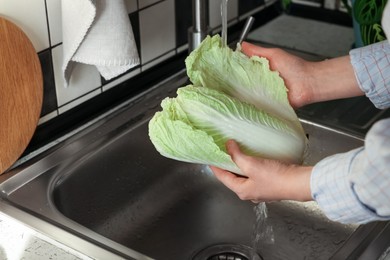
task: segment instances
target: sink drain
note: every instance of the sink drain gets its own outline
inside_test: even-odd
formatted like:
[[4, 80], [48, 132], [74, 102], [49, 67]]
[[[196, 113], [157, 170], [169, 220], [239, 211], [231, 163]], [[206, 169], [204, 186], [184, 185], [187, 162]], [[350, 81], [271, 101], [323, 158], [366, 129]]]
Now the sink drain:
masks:
[[247, 246], [243, 245], [227, 244], [222, 244], [218, 245], [214, 245], [206, 248], [198, 252], [191, 260], [263, 260], [263, 258], [259, 255], [251, 248]]

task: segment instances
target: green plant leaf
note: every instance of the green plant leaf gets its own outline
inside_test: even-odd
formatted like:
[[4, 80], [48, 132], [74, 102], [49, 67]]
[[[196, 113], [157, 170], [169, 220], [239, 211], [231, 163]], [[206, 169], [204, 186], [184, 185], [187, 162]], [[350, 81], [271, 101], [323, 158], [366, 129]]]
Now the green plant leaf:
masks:
[[379, 23], [381, 21], [382, 13], [386, 3], [386, 0], [356, 0], [353, 6], [353, 10], [354, 16], [357, 22], [361, 25], [371, 25], [375, 23]]

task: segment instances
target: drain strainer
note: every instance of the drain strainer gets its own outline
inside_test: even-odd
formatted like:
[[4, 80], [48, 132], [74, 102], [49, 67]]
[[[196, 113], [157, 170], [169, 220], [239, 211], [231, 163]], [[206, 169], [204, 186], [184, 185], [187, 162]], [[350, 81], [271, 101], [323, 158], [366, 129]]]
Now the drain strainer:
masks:
[[263, 258], [259, 255], [250, 247], [244, 245], [228, 244], [222, 244], [218, 245], [214, 245], [206, 248], [198, 252], [191, 260], [263, 260]]

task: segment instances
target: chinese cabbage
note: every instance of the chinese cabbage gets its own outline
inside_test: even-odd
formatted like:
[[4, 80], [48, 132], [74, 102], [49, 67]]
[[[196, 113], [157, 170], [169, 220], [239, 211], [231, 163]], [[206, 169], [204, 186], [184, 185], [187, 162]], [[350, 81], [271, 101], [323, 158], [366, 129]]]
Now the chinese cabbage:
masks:
[[161, 103], [162, 111], [157, 112], [149, 122], [149, 136], [155, 147], [163, 156], [177, 160], [188, 162], [212, 165], [237, 173], [242, 174], [226, 151], [225, 144], [228, 139], [235, 139], [246, 154], [266, 158], [280, 160], [289, 163], [301, 163], [306, 147], [307, 140], [301, 125], [287, 98], [287, 90], [278, 73], [270, 70], [268, 62], [265, 58], [254, 57], [249, 58], [239, 51], [234, 51], [227, 47], [222, 47], [219, 35], [212, 37], [207, 37], [198, 48], [186, 58], [187, 73], [193, 84], [178, 89], [176, 98], [165, 98]]

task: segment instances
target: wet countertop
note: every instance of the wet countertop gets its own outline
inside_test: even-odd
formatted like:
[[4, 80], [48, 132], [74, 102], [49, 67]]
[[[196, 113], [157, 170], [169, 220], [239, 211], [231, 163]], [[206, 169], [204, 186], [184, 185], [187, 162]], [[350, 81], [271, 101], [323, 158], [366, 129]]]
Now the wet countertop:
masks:
[[354, 43], [354, 36], [353, 29], [350, 27], [330, 23], [286, 14], [282, 14], [264, 25], [254, 30], [248, 35], [247, 40], [256, 41], [262, 43], [266, 43], [281, 47], [327, 58], [347, 55]]

